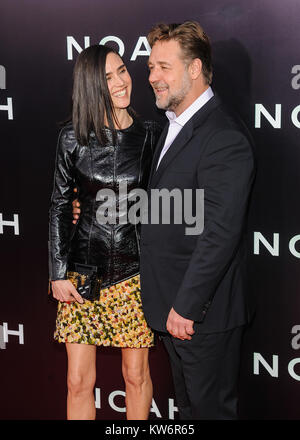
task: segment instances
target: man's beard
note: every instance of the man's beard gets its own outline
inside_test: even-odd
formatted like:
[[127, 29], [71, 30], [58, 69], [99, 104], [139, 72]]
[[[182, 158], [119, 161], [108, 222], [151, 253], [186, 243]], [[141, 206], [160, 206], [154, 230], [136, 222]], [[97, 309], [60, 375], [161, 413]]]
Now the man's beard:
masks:
[[169, 96], [166, 103], [164, 104], [160, 102], [159, 98], [156, 99], [156, 106], [161, 109], [171, 111], [175, 111], [176, 108], [182, 103], [191, 87], [192, 83], [186, 72], [185, 73], [182, 79], [182, 85], [180, 89], [174, 93]]

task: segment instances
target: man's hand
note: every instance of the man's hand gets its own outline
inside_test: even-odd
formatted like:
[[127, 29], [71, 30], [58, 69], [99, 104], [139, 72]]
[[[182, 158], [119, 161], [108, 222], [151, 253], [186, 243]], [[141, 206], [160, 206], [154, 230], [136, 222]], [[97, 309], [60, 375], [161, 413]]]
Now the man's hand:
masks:
[[169, 333], [174, 337], [183, 340], [188, 339], [186, 340], [191, 340], [191, 335], [195, 334], [194, 333], [193, 327], [194, 321], [185, 318], [180, 315], [172, 308], [169, 313], [166, 326]]
[[[80, 204], [78, 200], [76, 198], [72, 203], [73, 208], [72, 212], [73, 214], [73, 219], [72, 223], [75, 224], [76, 224], [79, 218], [80, 212], [81, 212], [80, 208]], [[74, 188], [74, 193], [77, 193], [77, 188]]]

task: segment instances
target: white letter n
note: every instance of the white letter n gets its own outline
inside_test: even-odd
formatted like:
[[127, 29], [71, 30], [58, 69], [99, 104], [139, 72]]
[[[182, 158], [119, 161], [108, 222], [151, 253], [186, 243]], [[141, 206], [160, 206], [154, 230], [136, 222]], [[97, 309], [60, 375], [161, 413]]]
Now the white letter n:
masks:
[[270, 114], [262, 104], [256, 104], [255, 107], [255, 128], [261, 128], [261, 115], [262, 113], [265, 117], [274, 128], [281, 128], [281, 104], [275, 104], [275, 118]]
[[253, 372], [255, 375], [259, 375], [259, 364], [261, 363], [264, 367], [269, 373], [272, 377], [278, 377], [278, 355], [274, 355], [272, 356], [273, 360], [272, 366], [269, 365], [265, 360], [260, 353], [255, 353], [254, 351], [253, 364]]
[[[77, 51], [79, 54], [83, 49], [74, 38], [75, 37], [69, 36], [67, 36], [67, 59], [69, 60], [73, 60], [73, 46]], [[90, 38], [89, 36], [85, 36], [84, 39], [84, 48], [86, 48], [90, 46]]]
[[272, 256], [279, 256], [279, 233], [274, 233], [273, 236], [273, 246], [270, 244], [260, 232], [254, 232], [254, 253], [255, 255], [259, 255], [260, 251], [260, 242], [265, 246]]

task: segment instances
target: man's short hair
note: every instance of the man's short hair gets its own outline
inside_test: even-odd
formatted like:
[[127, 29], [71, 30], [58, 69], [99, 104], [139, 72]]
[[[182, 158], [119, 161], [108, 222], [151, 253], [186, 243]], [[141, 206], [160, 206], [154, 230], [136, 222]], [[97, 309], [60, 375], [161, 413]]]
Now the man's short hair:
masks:
[[211, 46], [210, 42], [208, 37], [200, 25], [195, 21], [187, 21], [181, 24], [175, 24], [177, 23], [170, 24], [160, 23], [152, 28], [147, 37], [151, 48], [158, 41], [167, 41], [174, 40], [178, 41], [183, 53], [183, 61], [189, 64], [193, 59], [198, 58], [202, 61], [202, 72], [208, 84], [211, 84], [212, 80]]

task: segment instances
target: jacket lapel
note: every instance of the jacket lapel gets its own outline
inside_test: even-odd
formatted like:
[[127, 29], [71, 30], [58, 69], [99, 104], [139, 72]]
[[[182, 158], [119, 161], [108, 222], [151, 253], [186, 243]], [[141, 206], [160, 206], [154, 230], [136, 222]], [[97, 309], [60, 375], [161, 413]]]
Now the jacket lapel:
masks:
[[157, 165], [158, 160], [160, 156], [160, 154], [164, 145], [165, 141], [168, 131], [169, 124], [167, 123], [164, 128], [159, 138], [156, 146], [155, 149], [152, 161], [151, 169], [149, 178], [149, 182], [151, 181], [152, 177], [155, 172]]
[[158, 182], [169, 164], [184, 147], [188, 142], [192, 136], [193, 132], [192, 124], [188, 121], [177, 136], [163, 157], [161, 161], [157, 170], [156, 171], [157, 164], [157, 160], [153, 173], [151, 181], [151, 186], [155, 186]]
[[192, 137], [194, 129], [202, 124], [206, 118], [216, 107], [220, 105], [220, 100], [215, 94], [205, 105], [196, 112], [193, 116], [183, 127], [163, 157], [157, 170], [156, 169], [158, 160], [166, 138], [169, 124], [167, 124], [158, 142], [153, 161], [150, 178], [150, 187], [156, 186], [164, 172], [170, 163], [185, 146]]

